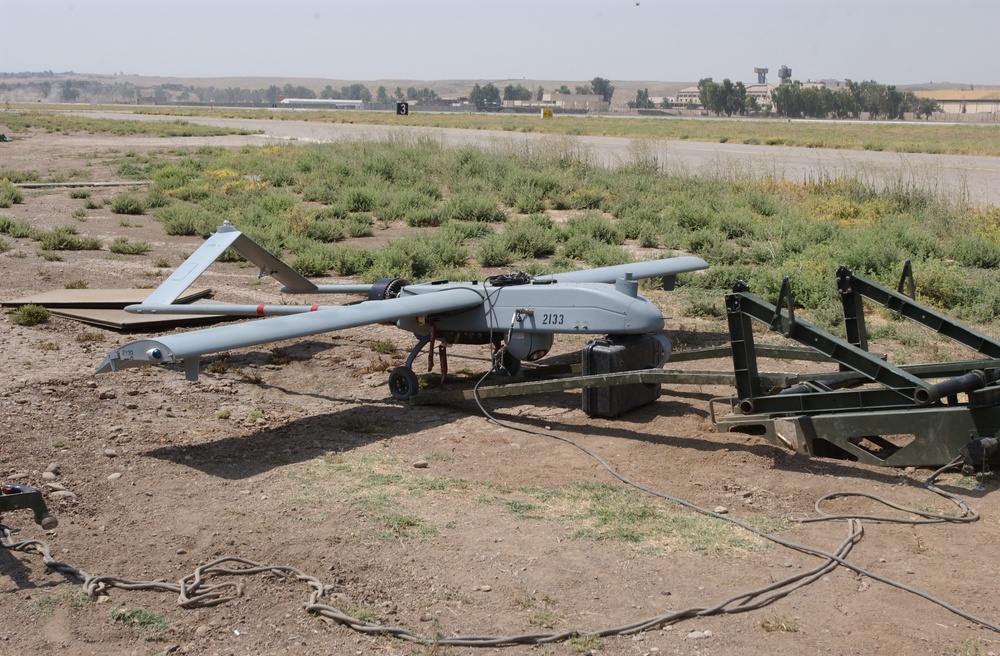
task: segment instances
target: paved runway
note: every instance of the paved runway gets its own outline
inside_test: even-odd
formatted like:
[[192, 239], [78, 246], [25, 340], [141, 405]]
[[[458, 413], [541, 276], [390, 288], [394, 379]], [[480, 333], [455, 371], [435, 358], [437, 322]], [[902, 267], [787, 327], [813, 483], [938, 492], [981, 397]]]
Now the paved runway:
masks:
[[[431, 138], [447, 146], [475, 145], [525, 153], [541, 147], [563, 149], [601, 164], [612, 165], [637, 161], [654, 162], [665, 171], [705, 175], [773, 177], [797, 182], [845, 177], [855, 177], [879, 187], [928, 190], [952, 199], [978, 205], [1000, 205], [1000, 158], [974, 156], [918, 154], [667, 140], [632, 140], [623, 138], [572, 136], [443, 128], [330, 123], [310, 121], [184, 117], [185, 122], [258, 130], [263, 133], [240, 138], [251, 144], [282, 140], [320, 143], [346, 140], [379, 139], [402, 136]], [[88, 116], [150, 120], [176, 121], [178, 117], [107, 112], [86, 112]]]

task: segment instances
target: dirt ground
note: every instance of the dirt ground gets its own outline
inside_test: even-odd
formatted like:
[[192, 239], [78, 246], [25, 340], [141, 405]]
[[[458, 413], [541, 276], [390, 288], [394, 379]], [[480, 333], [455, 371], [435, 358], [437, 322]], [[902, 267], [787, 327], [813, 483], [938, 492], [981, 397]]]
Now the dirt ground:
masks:
[[[43, 538], [56, 558], [90, 574], [173, 582], [225, 555], [298, 569], [325, 585], [322, 603], [426, 636], [505, 636], [605, 630], [691, 608], [708, 608], [817, 565], [820, 559], [742, 534], [722, 547], [697, 548], [683, 531], [654, 543], [580, 538], [576, 531], [592, 525], [580, 490], [602, 490], [610, 496], [623, 485], [594, 459], [565, 441], [488, 422], [476, 406], [406, 406], [390, 399], [386, 372], [410, 349], [412, 336], [391, 327], [373, 326], [281, 344], [283, 358], [264, 347], [234, 352], [225, 367], [189, 383], [177, 367], [93, 375], [106, 352], [144, 334], [122, 334], [55, 317], [43, 326], [21, 327], [4, 318], [0, 341], [0, 480], [43, 488], [60, 526], [46, 533], [22, 510], [2, 516], [16, 540]], [[303, 610], [311, 589], [303, 582], [267, 574], [216, 578], [243, 582], [242, 596], [216, 606], [184, 610], [171, 592], [114, 588], [94, 602], [86, 600], [76, 580], [46, 568], [37, 554], [0, 550], [0, 654], [415, 654], [502, 653], [643, 655], [662, 654], [991, 654], [1000, 651], [1000, 636], [932, 602], [841, 567], [757, 611], [689, 618], [632, 635], [495, 648], [444, 647], [361, 633]], [[750, 436], [716, 434], [709, 418], [709, 399], [733, 393], [726, 387], [668, 388], [657, 402], [616, 420], [590, 419], [581, 411], [579, 391], [484, 401], [487, 410], [506, 422], [575, 441], [636, 482], [706, 508], [771, 527], [783, 538], [832, 552], [848, 534], [846, 521], [799, 525], [789, 519], [813, 515], [813, 501], [830, 492], [857, 489], [922, 509], [952, 509], [919, 485], [930, 472], [893, 470], [797, 457]], [[85, 282], [89, 289], [153, 287], [199, 245], [196, 238], [168, 237], [152, 217], [119, 217], [103, 207], [73, 218], [84, 202], [55, 189], [26, 192], [25, 201], [0, 213], [44, 229], [72, 223], [82, 235], [149, 241], [150, 254], [109, 258], [107, 251], [63, 252], [60, 262], [43, 259], [32, 241], [6, 238], [12, 249], [0, 255], [5, 300]], [[1000, 499], [993, 484], [983, 492], [957, 485], [959, 474], [947, 473], [940, 480], [982, 513], [978, 523], [922, 526], [865, 522], [865, 533], [848, 560], [993, 623], [1000, 621], [993, 547], [1000, 532]], [[0, 146], [0, 169], [54, 172], [87, 168], [93, 180], [114, 180], [112, 158], [131, 150], [246, 142], [246, 137], [191, 140], [131, 139], [39, 134]], [[277, 302], [277, 283], [254, 284], [255, 270], [218, 263], [201, 279], [222, 301]], [[485, 372], [489, 354], [468, 346], [451, 352], [451, 367]], [[634, 501], [689, 520], [694, 513], [635, 491]], [[833, 504], [840, 512], [883, 512], [856, 500]], [[687, 320], [667, 322], [670, 330], [689, 335], [703, 326]], [[145, 611], [157, 620], [140, 627], [128, 609]], [[561, 354], [581, 348], [582, 340], [556, 340]], [[656, 296], [666, 315], [676, 314], [669, 293]], [[118, 190], [96, 189], [93, 199], [110, 198]], [[386, 341], [396, 345], [399, 354], [380, 354]], [[691, 524], [723, 527], [720, 519]], [[72, 494], [56, 496], [53, 482]]]

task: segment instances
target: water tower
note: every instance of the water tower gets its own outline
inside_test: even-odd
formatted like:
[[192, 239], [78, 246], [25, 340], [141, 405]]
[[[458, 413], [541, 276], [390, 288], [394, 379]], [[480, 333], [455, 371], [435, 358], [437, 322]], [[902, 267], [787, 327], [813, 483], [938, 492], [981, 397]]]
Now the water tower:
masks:
[[769, 71], [768, 67], [758, 68], [754, 68], [754, 72], [757, 74], [758, 84], [766, 84], [766, 76]]
[[788, 66], [782, 65], [779, 70], [779, 77], [783, 82], [790, 79], [792, 75], [792, 71]]

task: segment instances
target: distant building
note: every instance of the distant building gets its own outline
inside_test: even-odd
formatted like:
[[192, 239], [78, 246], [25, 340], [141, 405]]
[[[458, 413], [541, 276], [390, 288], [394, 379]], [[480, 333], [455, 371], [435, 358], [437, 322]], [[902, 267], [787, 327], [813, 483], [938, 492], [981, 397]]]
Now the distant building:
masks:
[[363, 101], [359, 100], [330, 99], [283, 98], [279, 103], [282, 107], [301, 108], [310, 108], [314, 109], [323, 108], [356, 109], [361, 109], [363, 106]]
[[946, 114], [1000, 114], [1000, 90], [942, 90], [940, 91], [914, 91], [915, 95], [920, 98], [929, 98], [935, 100], [941, 108], [942, 112]]
[[596, 94], [569, 94], [553, 93], [550, 97], [551, 103], [556, 107], [567, 109], [581, 109], [596, 112], [607, 112], [611, 104], [603, 100], [603, 96]]
[[[696, 86], [682, 88], [674, 98], [666, 98], [666, 105], [673, 108], [684, 108], [689, 107], [698, 108], [702, 108], [700, 97], [700, 89]], [[771, 96], [772, 91], [777, 85], [769, 83], [751, 84], [745, 86], [747, 97], [754, 97], [759, 107], [763, 107], [772, 103]]]
[[765, 83], [761, 84], [751, 84], [746, 86], [746, 96], [756, 99], [758, 107], [762, 108], [772, 104], [772, 93], [777, 85], [770, 83]]
[[680, 108], [689, 107], [701, 107], [700, 96], [700, 92], [697, 86], [682, 88], [674, 98], [667, 98], [667, 104], [671, 107]]

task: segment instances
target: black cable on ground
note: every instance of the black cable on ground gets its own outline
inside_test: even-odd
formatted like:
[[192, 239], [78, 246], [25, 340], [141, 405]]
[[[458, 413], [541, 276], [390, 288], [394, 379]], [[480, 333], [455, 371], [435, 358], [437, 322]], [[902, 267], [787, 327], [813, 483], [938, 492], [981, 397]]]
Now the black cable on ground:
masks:
[[[95, 596], [113, 587], [131, 590], [143, 589], [175, 592], [178, 596], [177, 604], [186, 608], [206, 607], [224, 603], [242, 595], [242, 584], [230, 581], [208, 585], [209, 578], [217, 575], [238, 576], [267, 573], [304, 582], [311, 588], [309, 601], [303, 605], [307, 612], [323, 616], [361, 633], [387, 635], [414, 643], [446, 646], [489, 647], [560, 642], [579, 636], [598, 638], [639, 633], [691, 618], [756, 610], [812, 583], [839, 566], [918, 596], [984, 628], [1000, 633], [1000, 626], [976, 617], [926, 593], [869, 571], [847, 561], [847, 556], [863, 536], [862, 519], [906, 523], [973, 522], [980, 517], [965, 501], [933, 485], [938, 476], [961, 461], [957, 459], [939, 469], [923, 482], [926, 488], [949, 499], [963, 510], [961, 517], [928, 513], [896, 504], [869, 493], [839, 492], [826, 495], [814, 504], [819, 516], [797, 520], [803, 522], [846, 520], [848, 531], [843, 541], [831, 552], [788, 541], [755, 528], [738, 519], [713, 512], [682, 499], [635, 482], [621, 474], [594, 452], [567, 437], [498, 420], [484, 408], [476, 393], [476, 402], [486, 419], [506, 428], [564, 442], [591, 457], [622, 483], [694, 511], [738, 526], [764, 539], [799, 552], [821, 558], [822, 562], [813, 568], [757, 589], [736, 594], [711, 607], [694, 607], [640, 620], [627, 625], [596, 630], [525, 634], [510, 636], [474, 636], [428, 637], [401, 627], [390, 627], [357, 619], [320, 600], [326, 589], [319, 580], [290, 566], [268, 566], [237, 557], [224, 557], [202, 566], [176, 583], [131, 580], [113, 576], [94, 577], [65, 563], [52, 560], [48, 545], [42, 540], [12, 541], [9, 529], [0, 524], [0, 547], [10, 550], [40, 553], [48, 567], [82, 581], [88, 594]], [[873, 516], [831, 515], [821, 509], [824, 500], [851, 496], [866, 497], [898, 510], [924, 517], [920, 520]], [[475, 391], [489, 375], [488, 371], [476, 384]], [[225, 563], [235, 563], [242, 567], [224, 567]]]
[[[481, 411], [488, 420], [509, 429], [561, 441], [585, 453], [597, 462], [622, 483], [662, 499], [671, 501], [701, 514], [734, 524], [764, 539], [802, 553], [826, 559], [833, 570], [838, 565], [875, 580], [920, 597], [945, 609], [969, 621], [999, 633], [1000, 626], [975, 616], [922, 591], [865, 569], [846, 560], [846, 553], [829, 552], [790, 541], [762, 531], [734, 517], [719, 514], [698, 506], [688, 501], [651, 488], [631, 480], [618, 472], [597, 454], [571, 439], [549, 432], [517, 425], [496, 419], [483, 406], [476, 393], [474, 397]], [[862, 496], [873, 499], [888, 506], [923, 516], [924, 520], [908, 520], [878, 517], [867, 517], [872, 520], [915, 524], [948, 522], [965, 523], [979, 520], [979, 516], [968, 504], [957, 497], [936, 487], [933, 483], [941, 473], [960, 464], [963, 458], [959, 457], [940, 468], [924, 481], [924, 487], [950, 500], [963, 509], [963, 516], [952, 516], [928, 513], [899, 505], [868, 493], [838, 492], [827, 495], [816, 502], [816, 508], [823, 516], [798, 521], [827, 521], [833, 519], [847, 519], [853, 528], [856, 522], [857, 529], [851, 529], [852, 543], [858, 541], [864, 533], [860, 523], [864, 516], [840, 515], [828, 515], [820, 509], [822, 501], [835, 497]], [[488, 373], [475, 384], [476, 391], [489, 374]], [[789, 579], [779, 582], [785, 584]]]

